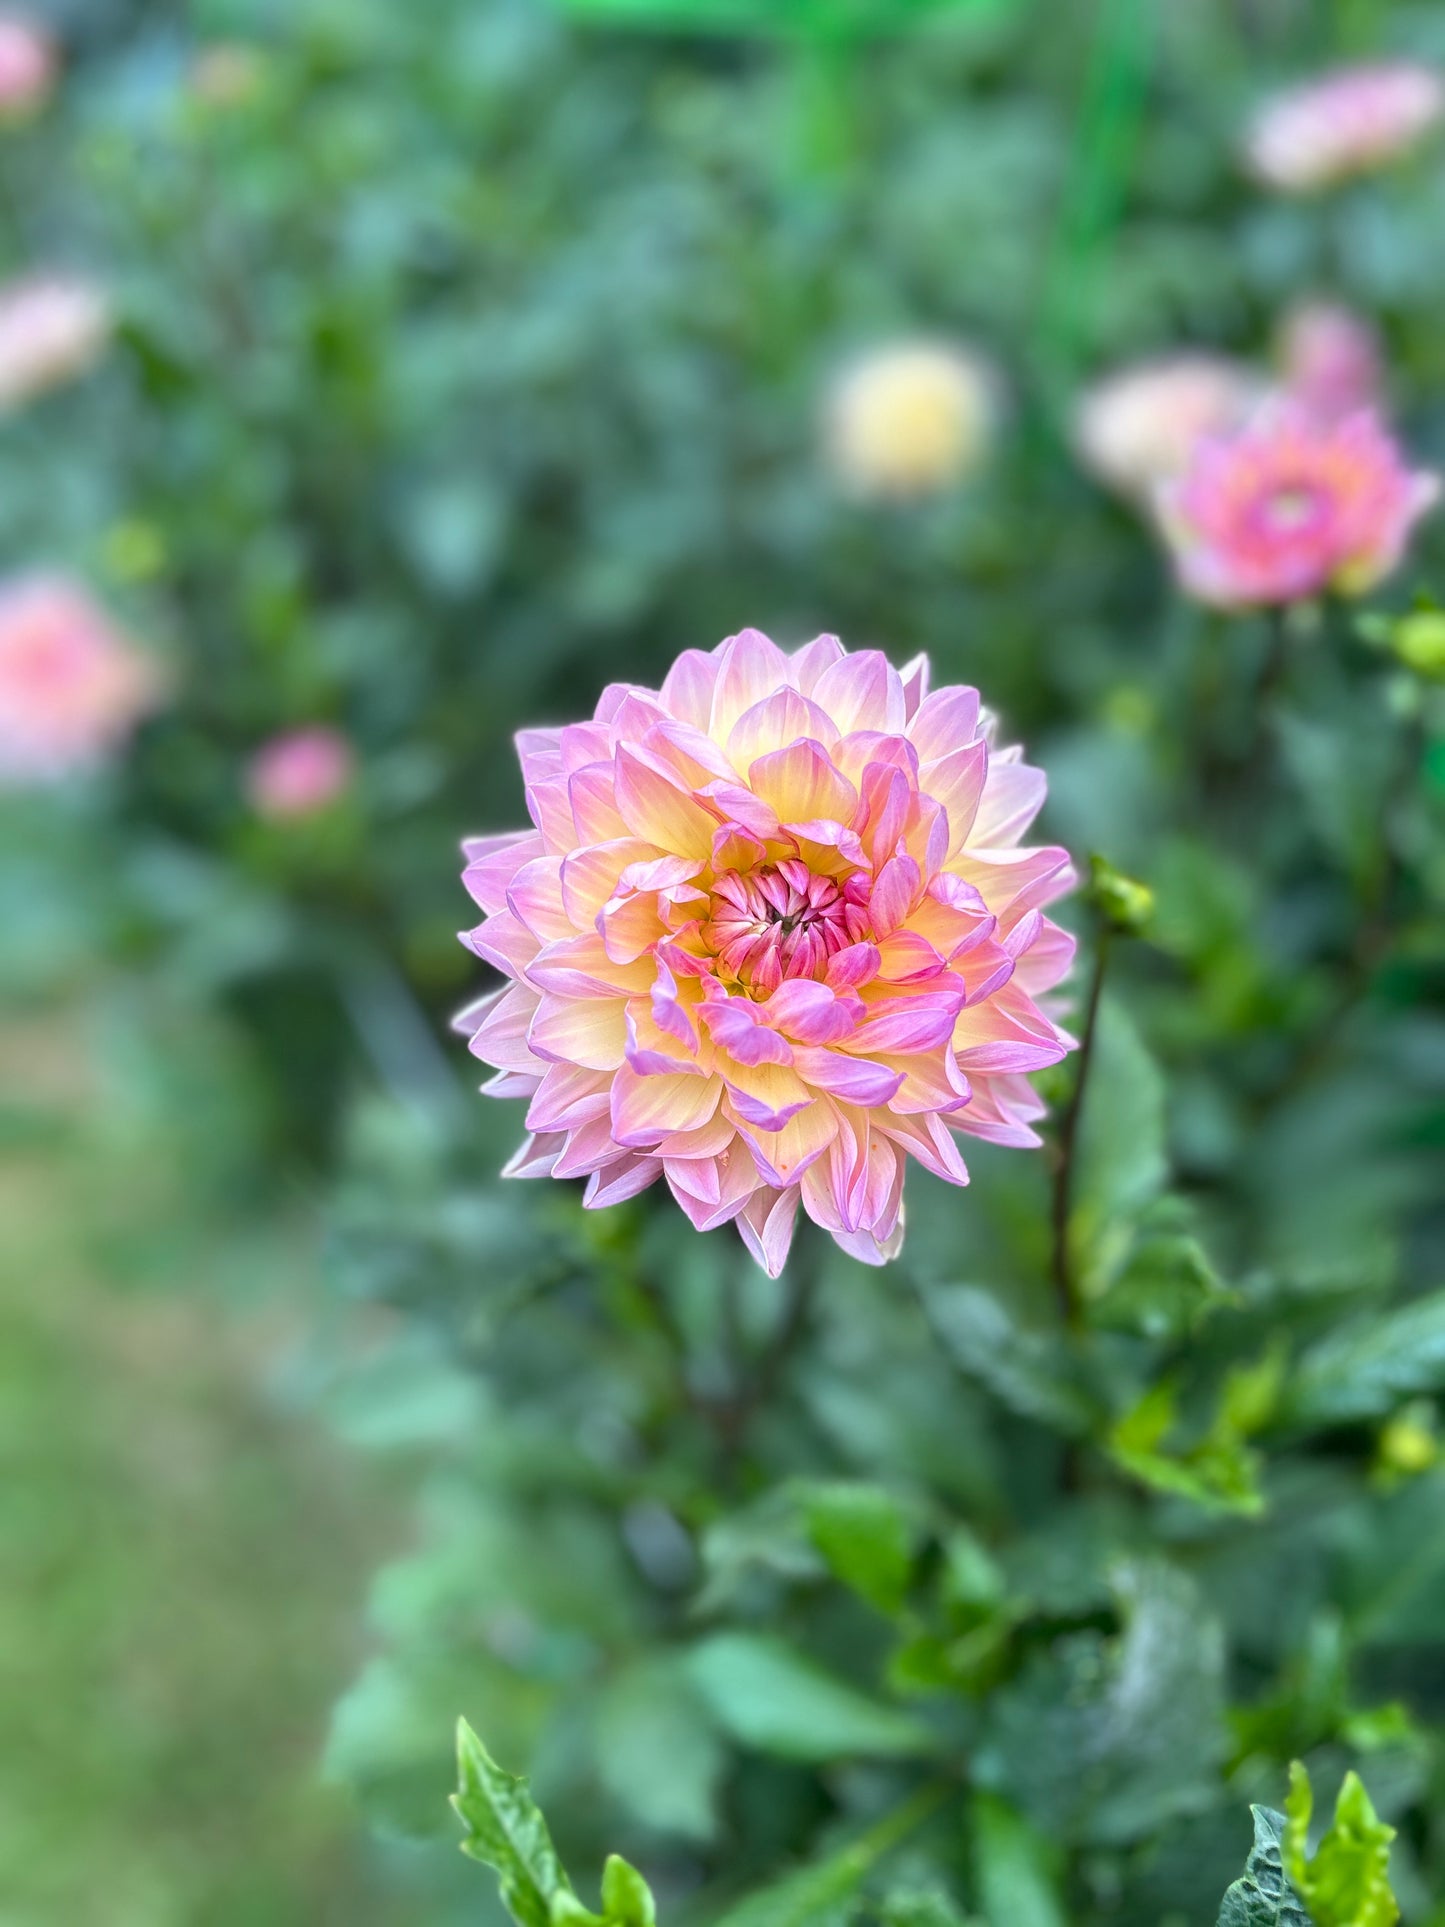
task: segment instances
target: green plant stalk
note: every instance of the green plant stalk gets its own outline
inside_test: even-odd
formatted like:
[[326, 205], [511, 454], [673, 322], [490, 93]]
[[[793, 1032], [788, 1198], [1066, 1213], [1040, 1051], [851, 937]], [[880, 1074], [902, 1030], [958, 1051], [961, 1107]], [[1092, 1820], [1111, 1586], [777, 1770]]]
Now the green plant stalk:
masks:
[[1061, 1315], [1069, 1329], [1078, 1330], [1082, 1321], [1082, 1308], [1073, 1271], [1069, 1236], [1078, 1135], [1097, 1032], [1105, 976], [1115, 933], [1106, 923], [1101, 925], [1098, 933], [1094, 973], [1086, 1007], [1074, 1087], [1060, 1118], [1052, 1200], [1052, 1278]]

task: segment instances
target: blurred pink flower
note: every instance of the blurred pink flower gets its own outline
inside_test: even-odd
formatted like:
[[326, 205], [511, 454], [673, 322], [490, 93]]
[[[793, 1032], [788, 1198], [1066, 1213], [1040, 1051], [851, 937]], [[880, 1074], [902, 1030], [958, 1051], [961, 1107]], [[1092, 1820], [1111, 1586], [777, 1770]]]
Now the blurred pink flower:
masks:
[[842, 370], [828, 394], [825, 435], [831, 467], [844, 488], [862, 498], [913, 500], [943, 491], [976, 471], [985, 458], [998, 408], [997, 384], [990, 370], [971, 350], [952, 342], [904, 339], [860, 355]]
[[0, 12], [0, 119], [23, 117], [42, 105], [49, 95], [54, 84], [56, 63], [54, 43], [42, 25], [25, 13]]
[[1434, 474], [1408, 471], [1393, 440], [1377, 416], [1367, 411], [1338, 422], [1321, 420], [1283, 398], [1269, 405], [1236, 433], [1204, 440], [1184, 476], [1160, 490], [1160, 511], [1186, 590], [1207, 602], [1225, 607], [1286, 603], [1332, 590], [1349, 596], [1362, 593], [1391, 571], [1401, 558], [1414, 522], [1437, 498], [1440, 483]]
[[88, 280], [56, 272], [31, 276], [0, 286], [0, 411], [14, 407], [84, 372], [98, 357], [110, 334], [111, 314], [105, 292]]
[[315, 814], [337, 800], [349, 787], [355, 774], [355, 756], [348, 738], [327, 725], [314, 725], [279, 734], [266, 741], [253, 756], [247, 769], [246, 788], [250, 802], [258, 815], [274, 820], [291, 820]]
[[585, 1203], [605, 1207], [662, 1179], [698, 1230], [735, 1221], [751, 1254], [774, 1276], [786, 1260], [798, 1204], [857, 1259], [881, 1264], [901, 1246], [906, 1156], [954, 1185], [967, 1181], [955, 1133], [1030, 1146], [1042, 1107], [1025, 1078], [1072, 1048], [1046, 1004], [1070, 964], [1074, 941], [1040, 913], [1075, 880], [1063, 849], [1019, 845], [1045, 796], [1045, 776], [994, 743], [994, 723], [971, 688], [930, 689], [925, 657], [897, 672], [878, 651], [849, 654], [829, 635], [789, 655], [751, 629], [708, 652], [684, 651], [658, 691], [617, 684], [604, 691], [592, 721], [517, 737], [534, 829], [469, 841], [465, 883], [487, 917], [462, 940], [512, 981], [460, 1015], [474, 1054], [498, 1069], [486, 1092], [529, 1099], [528, 1139], [507, 1174], [589, 1178]]
[[128, 736], [138, 721], [158, 704], [163, 684], [157, 664], [125, 636], [78, 586], [59, 577], [33, 576], [0, 583], [0, 783], [14, 787], [35, 786], [102, 763]]
[[1369, 323], [1349, 309], [1337, 304], [1316, 301], [1299, 304], [1286, 315], [1280, 334], [1280, 361], [1284, 388], [1305, 410], [1323, 419], [1337, 420], [1381, 404], [1383, 385], [1377, 338]]
[[1270, 97], [1260, 107], [1247, 133], [1246, 152], [1254, 173], [1263, 183], [1285, 192], [1308, 192], [1386, 165], [1405, 154], [1445, 112], [1445, 89], [1433, 69], [1405, 62], [1382, 62], [1344, 67]]
[[1232, 427], [1244, 419], [1263, 393], [1260, 377], [1241, 364], [1205, 352], [1183, 352], [1135, 363], [1103, 378], [1085, 390], [1075, 411], [1074, 440], [1084, 465], [1102, 481], [1126, 495], [1147, 497], [1160, 483], [1182, 471], [1203, 435]]

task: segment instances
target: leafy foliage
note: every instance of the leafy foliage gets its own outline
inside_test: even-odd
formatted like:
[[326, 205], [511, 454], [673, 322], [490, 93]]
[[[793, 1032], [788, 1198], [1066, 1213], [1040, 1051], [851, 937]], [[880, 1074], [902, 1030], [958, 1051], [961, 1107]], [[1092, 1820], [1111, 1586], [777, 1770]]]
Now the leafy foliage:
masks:
[[1299, 1762], [1292, 1763], [1283, 1844], [1284, 1864], [1316, 1927], [1392, 1927], [1400, 1912], [1390, 1888], [1388, 1874], [1389, 1849], [1396, 1830], [1380, 1821], [1357, 1773], [1347, 1773], [1337, 1800], [1332, 1823], [1312, 1855], [1306, 1852], [1313, 1800], [1308, 1772]]
[[[1334, 197], [1270, 200], [1242, 178], [1237, 133], [1261, 90], [1351, 52], [1445, 57], [1439, 9], [961, 5], [321, 0], [181, 9], [67, 0], [65, 79], [47, 116], [4, 130], [6, 262], [89, 262], [113, 286], [117, 338], [96, 371], [0, 423], [0, 522], [13, 563], [75, 570], [172, 668], [171, 702], [115, 766], [58, 793], [0, 798], [0, 978], [30, 1013], [60, 994], [115, 1064], [86, 1139], [99, 1207], [130, 1205], [106, 1261], [119, 1286], [262, 1297], [255, 1229], [299, 1212], [326, 1252], [280, 1392], [321, 1412], [416, 1514], [373, 1582], [365, 1653], [332, 1721], [327, 1768], [360, 1793], [409, 1919], [478, 1918], [477, 1889], [443, 1843], [446, 1727], [465, 1708], [502, 1759], [524, 1766], [571, 1865], [620, 1847], [688, 1917], [831, 1924], [865, 1908], [891, 1927], [1211, 1927], [1251, 1799], [1267, 1817], [1228, 1927], [1291, 1922], [1276, 1809], [1297, 1756], [1323, 1785], [1358, 1767], [1397, 1838], [1389, 1879], [1412, 1921], [1445, 1889], [1441, 1221], [1444, 714], [1417, 592], [1445, 571], [1445, 517], [1424, 520], [1399, 576], [1371, 597], [1380, 647], [1333, 605], [1271, 628], [1182, 603], [1145, 519], [1096, 488], [1073, 456], [1073, 403], [1087, 376], [1183, 344], [1266, 365], [1285, 309], [1312, 291], [1350, 301], [1379, 328], [1397, 427], [1416, 461], [1441, 466], [1440, 151]], [[1068, 1185], [1056, 1170], [1076, 1069], [1049, 1074], [1042, 1149], [969, 1144], [966, 1194], [911, 1175], [905, 1252], [880, 1275], [806, 1241], [779, 1282], [651, 1196], [589, 1214], [572, 1187], [499, 1184], [520, 1107], [482, 1104], [445, 1026], [480, 968], [458, 945], [457, 838], [524, 820], [512, 731], [582, 715], [609, 681], [657, 682], [676, 653], [751, 621], [791, 644], [824, 627], [975, 684], [1049, 775], [1048, 836], [1106, 857], [1077, 905], [1076, 1026], [1108, 952]], [[969, 485], [911, 506], [862, 503], [831, 473], [818, 431], [836, 368], [873, 342], [959, 336], [994, 366], [995, 445]], [[465, 1816], [531, 1927], [582, 1914], [523, 1790], [470, 1749]], [[322, 719], [348, 731], [359, 775], [337, 808], [288, 830], [248, 807], [246, 760], [274, 730]], [[1353, 1879], [1373, 1824], [1352, 1805], [1330, 1860], [1288, 1882]], [[595, 1917], [648, 1927], [651, 1901], [619, 1861]], [[249, 58], [215, 91], [215, 34]], [[937, 1775], [941, 1804], [891, 1832]]]
[[1220, 1910], [1218, 1927], [1310, 1927], [1310, 1922], [1284, 1870], [1282, 1844], [1287, 1823], [1284, 1815], [1255, 1805], [1251, 1810], [1256, 1834], [1243, 1877], [1228, 1889]]

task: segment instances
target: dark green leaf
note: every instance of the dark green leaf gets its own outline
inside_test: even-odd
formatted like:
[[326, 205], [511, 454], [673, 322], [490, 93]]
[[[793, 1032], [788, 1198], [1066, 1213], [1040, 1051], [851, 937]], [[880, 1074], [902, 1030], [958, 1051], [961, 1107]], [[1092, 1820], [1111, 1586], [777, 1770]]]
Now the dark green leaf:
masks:
[[834, 1574], [882, 1612], [893, 1614], [903, 1601], [910, 1571], [912, 1535], [909, 1522], [890, 1493], [884, 1487], [859, 1481], [801, 1482], [797, 1491], [812, 1540]]
[[1445, 1293], [1438, 1293], [1336, 1330], [1305, 1354], [1287, 1394], [1286, 1415], [1294, 1421], [1312, 1425], [1331, 1424], [1382, 1416], [1410, 1395], [1445, 1389]]
[[720, 1725], [744, 1746], [798, 1760], [823, 1760], [838, 1756], [914, 1756], [932, 1751], [933, 1739], [928, 1729], [912, 1717], [871, 1698], [820, 1669], [780, 1639], [760, 1634], [718, 1633], [694, 1649], [689, 1657], [690, 1674]]
[[1282, 1841], [1286, 1823], [1283, 1815], [1261, 1806], [1252, 1806], [1255, 1840], [1246, 1864], [1245, 1874], [1229, 1888], [1221, 1905], [1217, 1927], [1310, 1927], [1309, 1920], [1283, 1870]]

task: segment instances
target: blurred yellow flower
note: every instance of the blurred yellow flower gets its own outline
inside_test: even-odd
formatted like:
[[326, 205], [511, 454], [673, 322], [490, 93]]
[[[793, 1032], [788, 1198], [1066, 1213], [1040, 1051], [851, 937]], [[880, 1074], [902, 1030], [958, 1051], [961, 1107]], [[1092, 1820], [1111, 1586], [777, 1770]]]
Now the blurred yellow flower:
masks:
[[971, 351], [953, 344], [920, 340], [881, 347], [854, 360], [838, 377], [828, 398], [826, 432], [830, 465], [847, 490], [862, 497], [910, 500], [941, 492], [976, 471], [986, 455], [997, 411], [996, 385], [989, 368]]

